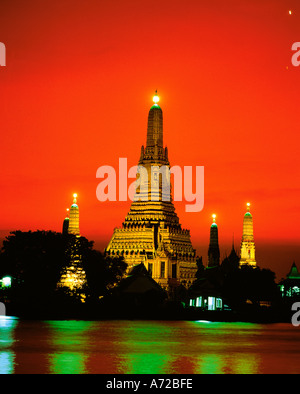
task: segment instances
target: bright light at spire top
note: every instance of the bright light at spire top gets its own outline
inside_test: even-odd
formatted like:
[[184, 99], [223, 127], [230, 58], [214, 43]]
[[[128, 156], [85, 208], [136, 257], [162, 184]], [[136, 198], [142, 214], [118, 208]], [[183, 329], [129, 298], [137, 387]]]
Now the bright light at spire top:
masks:
[[159, 101], [160, 100], [158, 94], [157, 96], [157, 91], [156, 89], [155, 94], [153, 98], [153, 101], [156, 105]]
[[250, 208], [250, 204], [251, 205], [248, 201], [247, 205], [247, 209], [249, 212]]
[[213, 221], [214, 222], [215, 222], [216, 216], [216, 214], [214, 214], [212, 215]]

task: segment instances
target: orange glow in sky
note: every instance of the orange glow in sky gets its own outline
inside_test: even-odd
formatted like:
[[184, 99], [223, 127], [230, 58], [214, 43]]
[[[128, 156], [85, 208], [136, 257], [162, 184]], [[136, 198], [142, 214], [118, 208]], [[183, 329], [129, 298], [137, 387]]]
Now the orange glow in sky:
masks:
[[300, 219], [299, 144], [300, 119], [299, 114], [300, 68], [291, 64], [291, 45], [300, 40], [300, 6], [297, 0], [290, 1], [287, 8], [285, 0], [245, 1], [238, 0], [192, 1], [164, 0], [150, 3], [138, 0], [92, 1], [25, 1], [0, 2], [0, 41], [6, 45], [6, 66], [0, 68], [1, 143], [0, 227], [2, 239], [11, 230], [47, 229], [61, 231], [66, 208], [71, 205], [74, 191], [78, 194], [81, 233], [89, 239], [101, 250], [107, 245], [115, 227], [122, 224], [131, 202], [99, 202], [96, 197], [96, 169], [103, 165], [118, 166], [119, 157], [128, 158], [128, 168], [138, 163], [141, 145], [146, 143], [147, 115], [157, 88], [164, 119], [164, 145], [168, 146], [170, 165], [204, 166], [205, 176], [204, 209], [198, 213], [185, 212], [184, 203], [174, 203], [183, 228], [190, 228], [193, 245], [206, 264], [212, 213], [217, 215], [221, 258], [230, 253], [233, 235], [238, 251], [242, 234], [242, 223], [247, 201], [251, 202], [258, 265], [275, 270], [278, 279], [287, 273], [293, 261], [300, 267], [299, 226]]

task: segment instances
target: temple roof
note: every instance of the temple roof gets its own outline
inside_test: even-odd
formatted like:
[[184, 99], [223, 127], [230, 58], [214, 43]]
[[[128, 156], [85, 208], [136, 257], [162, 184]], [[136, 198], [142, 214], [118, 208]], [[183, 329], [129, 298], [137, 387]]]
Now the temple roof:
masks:
[[295, 263], [295, 261], [292, 265], [291, 269], [288, 275], [287, 274], [287, 278], [292, 279], [300, 279], [300, 274]]
[[161, 286], [149, 275], [149, 273], [143, 263], [140, 263], [132, 268], [127, 277], [122, 279], [116, 288], [116, 291], [123, 293], [132, 294], [144, 294], [150, 291], [155, 291], [159, 293], [165, 297], [165, 292]]

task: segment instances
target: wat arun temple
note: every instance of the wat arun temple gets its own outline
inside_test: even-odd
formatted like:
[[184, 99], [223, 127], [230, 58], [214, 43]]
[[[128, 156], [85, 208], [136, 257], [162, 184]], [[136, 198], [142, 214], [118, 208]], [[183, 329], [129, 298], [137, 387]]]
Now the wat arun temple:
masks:
[[[150, 109], [148, 116], [146, 147], [142, 146], [140, 158], [138, 163], [134, 198], [129, 211], [121, 227], [115, 228], [111, 239], [105, 250], [105, 255], [112, 257], [122, 256], [128, 267], [126, 275], [130, 275], [131, 270], [138, 265], [143, 265], [153, 279], [164, 289], [171, 292], [180, 285], [189, 288], [195, 282], [198, 269], [195, 250], [192, 245], [190, 231], [182, 228], [172, 200], [170, 180], [170, 166], [167, 147], [163, 147], [163, 113], [161, 107], [157, 104], [159, 99], [156, 93], [153, 99], [154, 103]], [[67, 287], [72, 291], [76, 289], [81, 289], [86, 282], [85, 272], [81, 266], [81, 260], [76, 250], [77, 241], [80, 237], [79, 220], [79, 209], [77, 203], [77, 196], [75, 192], [72, 204], [63, 223], [63, 234], [70, 234], [74, 236], [71, 241], [69, 250], [71, 257], [71, 266], [64, 268], [58, 287]], [[247, 211], [244, 215], [243, 222], [243, 231], [240, 250], [240, 257], [237, 256], [233, 244], [231, 254], [239, 260], [239, 266], [246, 265], [256, 267], [255, 246], [253, 231], [253, 219], [250, 210], [250, 203], [247, 203]], [[206, 269], [210, 270], [220, 267], [220, 254], [218, 236], [218, 227], [215, 221], [216, 214], [212, 214], [213, 222], [210, 228], [210, 239], [208, 251], [208, 263]]]
[[167, 147], [163, 147], [163, 113], [161, 107], [157, 104], [159, 99], [156, 93], [153, 99], [154, 103], [150, 109], [148, 116], [146, 147], [142, 146], [140, 158], [138, 165], [143, 167], [147, 173], [146, 180], [141, 179], [139, 184], [144, 186], [137, 187], [136, 192], [139, 192], [139, 198], [134, 198], [129, 211], [121, 227], [114, 230], [112, 237], [106, 249], [106, 254], [112, 256], [122, 255], [130, 270], [133, 266], [143, 263], [153, 279], [165, 289], [169, 290], [181, 284], [187, 287], [191, 285], [196, 278], [197, 267], [196, 260], [196, 252], [191, 243], [190, 230], [182, 228], [171, 197], [164, 196], [162, 167], [170, 169]]

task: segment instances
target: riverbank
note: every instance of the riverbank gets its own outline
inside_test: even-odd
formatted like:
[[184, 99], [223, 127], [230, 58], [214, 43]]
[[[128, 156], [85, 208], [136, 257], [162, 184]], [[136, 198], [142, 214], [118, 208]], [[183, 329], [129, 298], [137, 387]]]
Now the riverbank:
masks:
[[216, 322], [242, 322], [265, 323], [271, 323], [290, 322], [293, 312], [288, 308], [279, 309], [266, 307], [256, 307], [252, 305], [246, 305], [238, 310], [218, 310], [212, 311], [194, 307], [185, 307], [179, 303], [170, 303], [155, 307], [135, 306], [125, 308], [121, 306], [103, 304], [100, 302], [90, 304], [80, 303], [64, 305], [52, 304], [11, 305], [7, 305], [6, 316], [14, 316], [22, 319], [37, 320], [146, 320], [197, 321], [202, 320]]

